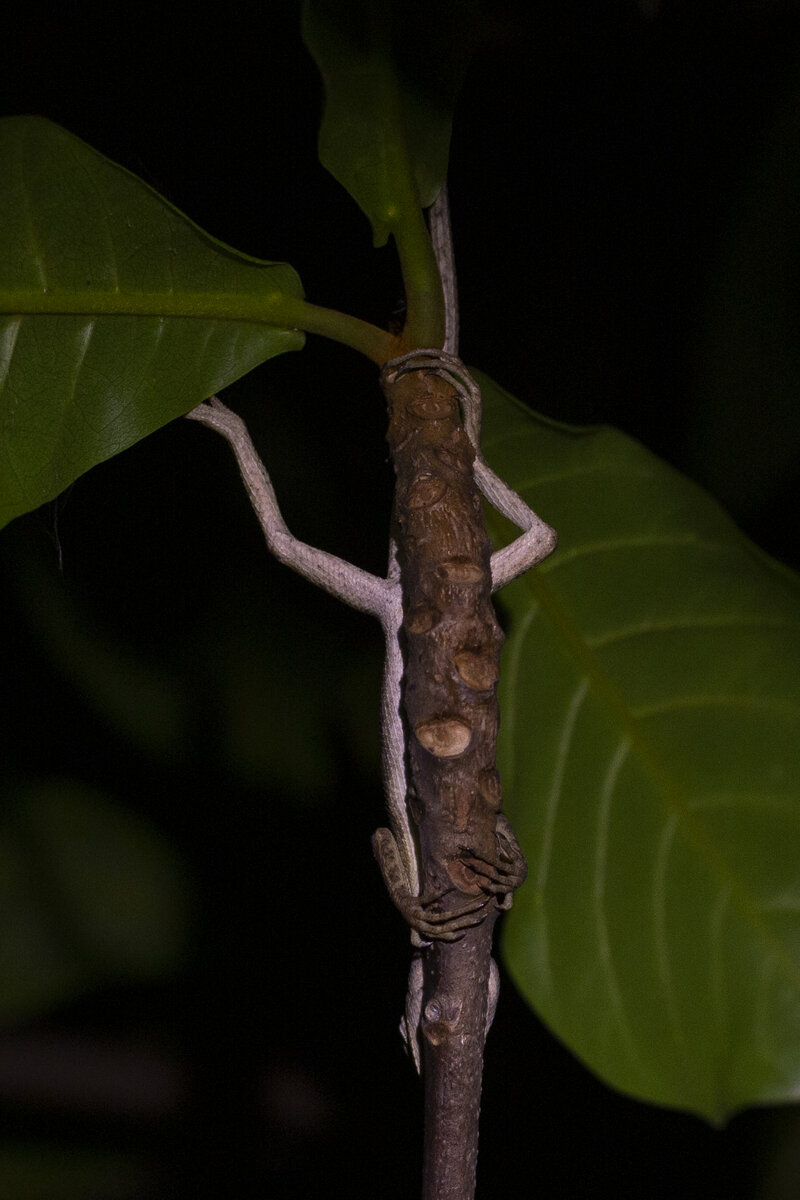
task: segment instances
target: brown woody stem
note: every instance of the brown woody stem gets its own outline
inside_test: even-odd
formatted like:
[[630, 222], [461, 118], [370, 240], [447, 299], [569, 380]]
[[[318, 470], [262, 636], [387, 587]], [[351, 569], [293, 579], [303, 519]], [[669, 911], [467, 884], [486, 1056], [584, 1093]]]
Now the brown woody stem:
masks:
[[421, 893], [440, 898], [441, 911], [449, 913], [483, 893], [487, 902], [476, 914], [476, 924], [455, 941], [435, 941], [423, 948], [423, 1007], [421, 1024], [426, 1104], [423, 1200], [470, 1200], [474, 1193], [482, 1067], [493, 928], [498, 908], [507, 906], [498, 851], [497, 822], [501, 799], [495, 760], [499, 714], [496, 693], [502, 635], [491, 602], [491, 550], [473, 470], [475, 450], [464, 429], [456, 387], [432, 369], [430, 359], [409, 357], [387, 364], [381, 378], [389, 409], [388, 437], [396, 474], [394, 523], [403, 590], [404, 712], [408, 733], [411, 792], [409, 804], [417, 824], [421, 857]]

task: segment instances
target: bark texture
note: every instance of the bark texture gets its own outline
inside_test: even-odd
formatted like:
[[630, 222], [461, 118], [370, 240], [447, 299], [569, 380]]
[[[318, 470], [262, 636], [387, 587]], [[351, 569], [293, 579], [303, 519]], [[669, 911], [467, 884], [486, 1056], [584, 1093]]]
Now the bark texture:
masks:
[[508, 907], [520, 874], [511, 881], [509, 859], [496, 829], [502, 794], [495, 764], [499, 715], [496, 693], [502, 635], [491, 601], [490, 544], [484, 525], [481, 498], [473, 478], [474, 450], [464, 430], [457, 393], [449, 382], [414, 361], [385, 367], [382, 382], [389, 409], [388, 439], [396, 473], [394, 526], [403, 590], [404, 714], [407, 725], [411, 790], [408, 802], [417, 825], [421, 864], [421, 896], [454, 913], [483, 893], [487, 902], [475, 915], [476, 924], [457, 941], [434, 941], [422, 950], [424, 983], [421, 1027], [426, 1098], [424, 1200], [465, 1200], [474, 1193], [478, 1122], [492, 934], [498, 909]]

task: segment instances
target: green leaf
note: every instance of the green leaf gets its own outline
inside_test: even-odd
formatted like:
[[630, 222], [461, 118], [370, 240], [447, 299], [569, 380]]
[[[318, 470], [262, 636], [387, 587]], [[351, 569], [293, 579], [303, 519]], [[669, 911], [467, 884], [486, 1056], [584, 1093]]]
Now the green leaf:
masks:
[[502, 681], [501, 765], [508, 807], [531, 869], [506, 925], [505, 956], [519, 987], [554, 1032], [611, 1085], [641, 1098], [694, 1111], [717, 1123], [741, 1106], [794, 1099], [800, 1087], [800, 588], [797, 577], [756, 550], [708, 495], [638, 444], [612, 429], [571, 429], [536, 418], [495, 385], [484, 379], [486, 458], [560, 534], [557, 553], [501, 594], [511, 622]]
[[262, 262], [234, 251], [209, 236], [137, 178], [46, 119], [25, 117], [0, 120], [0, 525], [50, 499], [87, 469], [132, 445], [270, 357], [302, 346], [304, 337], [293, 328], [302, 289], [296, 273], [287, 265]]
[[107, 981], [151, 979], [174, 969], [183, 950], [188, 904], [186, 882], [174, 854], [151, 827], [122, 807], [72, 782], [49, 781], [27, 787], [3, 798], [0, 823], [0, 1021], [9, 1022], [38, 1013]]
[[303, 36], [325, 82], [326, 101], [319, 139], [319, 160], [349, 193], [372, 223], [375, 246], [381, 246], [408, 215], [408, 206], [431, 206], [446, 177], [453, 109], [473, 46], [477, 7], [471, 0], [434, 6], [427, 0], [413, 0], [400, 4], [385, 0], [315, 0], [304, 5]]

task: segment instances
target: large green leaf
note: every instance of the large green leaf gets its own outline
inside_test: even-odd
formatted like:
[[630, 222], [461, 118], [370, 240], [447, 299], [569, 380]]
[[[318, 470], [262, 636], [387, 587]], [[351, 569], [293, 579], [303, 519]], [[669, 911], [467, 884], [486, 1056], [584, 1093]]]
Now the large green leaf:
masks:
[[[306, 0], [303, 22], [304, 39], [317, 64], [325, 84], [326, 101], [319, 139], [319, 159], [355, 200], [372, 223], [375, 246], [382, 246], [404, 216], [408, 203], [426, 207], [432, 204], [446, 177], [454, 105], [471, 54], [477, 10], [473, 0], [437, 5], [425, 0]], [[414, 182], [416, 195], [409, 195], [409, 177]]]
[[746, 1104], [794, 1099], [800, 1089], [800, 588], [796, 577], [757, 551], [709, 496], [641, 446], [613, 429], [569, 429], [535, 417], [486, 380], [485, 452], [488, 460], [560, 533], [555, 555], [501, 594], [511, 620], [502, 687], [501, 763], [508, 806], [531, 868], [506, 927], [505, 956], [519, 987], [558, 1036], [611, 1085], [642, 1098], [695, 1111], [716, 1122]]
[[296, 273], [287, 265], [262, 262], [234, 251], [212, 238], [137, 178], [46, 119], [27, 117], [0, 120], [0, 525], [51, 498], [84, 471], [124, 449], [275, 354], [301, 347], [304, 337], [290, 326], [302, 289]]

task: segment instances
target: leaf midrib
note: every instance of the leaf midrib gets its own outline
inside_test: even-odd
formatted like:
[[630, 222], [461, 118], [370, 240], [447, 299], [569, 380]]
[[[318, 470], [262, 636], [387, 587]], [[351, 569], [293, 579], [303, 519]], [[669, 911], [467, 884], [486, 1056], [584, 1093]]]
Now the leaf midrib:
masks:
[[303, 302], [278, 291], [258, 296], [250, 296], [239, 293], [208, 293], [185, 291], [129, 292], [90, 289], [78, 290], [53, 288], [46, 291], [29, 289], [0, 290], [0, 314], [7, 316], [79, 315], [88, 317], [111, 316], [177, 317], [257, 323], [277, 327], [294, 327], [290, 320], [293, 315], [299, 317]]

